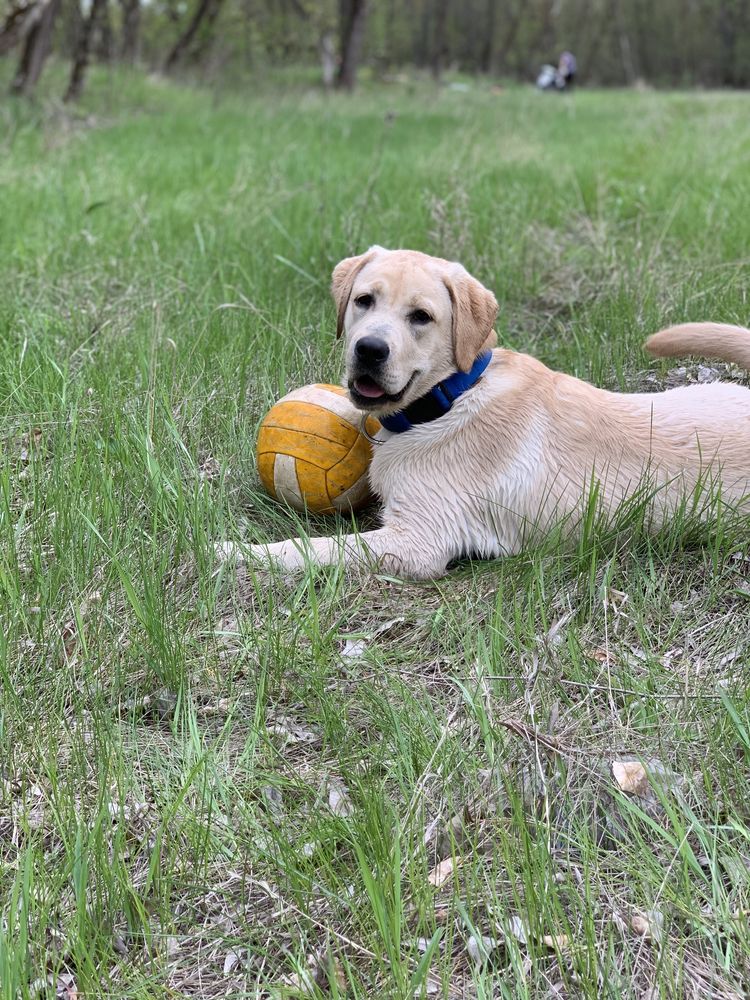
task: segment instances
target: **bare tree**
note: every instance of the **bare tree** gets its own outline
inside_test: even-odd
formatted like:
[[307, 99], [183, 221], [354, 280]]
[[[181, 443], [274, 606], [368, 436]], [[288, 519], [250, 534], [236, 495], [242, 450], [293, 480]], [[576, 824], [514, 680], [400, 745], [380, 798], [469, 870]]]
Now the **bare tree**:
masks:
[[201, 32], [198, 34], [194, 45], [190, 48], [190, 58], [196, 62], [200, 61], [208, 48], [213, 36], [213, 27], [222, 7], [223, 0], [217, 0], [211, 6], [203, 21]]
[[91, 45], [93, 35], [105, 14], [107, 6], [107, 0], [92, 0], [91, 7], [88, 15], [82, 23], [75, 49], [70, 79], [64, 98], [65, 102], [76, 101], [82, 92], [85, 75], [90, 61]]
[[483, 73], [487, 74], [491, 73], [493, 65], [495, 35], [496, 25], [497, 0], [487, 0], [485, 31], [485, 36], [481, 47], [480, 66]]
[[122, 35], [120, 47], [120, 55], [123, 61], [132, 65], [138, 60], [140, 44], [140, 31], [141, 9], [140, 0], [121, 0], [122, 16]]
[[616, 30], [625, 80], [630, 86], [634, 83], [638, 75], [636, 69], [629, 35], [626, 27], [620, 0], [612, 0], [612, 12], [613, 20]]
[[18, 95], [26, 95], [31, 93], [39, 78], [51, 49], [53, 26], [61, 5], [61, 0], [40, 0], [35, 6], [35, 16], [32, 22], [27, 25], [21, 57], [15, 76], [11, 84], [11, 93]]
[[95, 30], [96, 42], [94, 49], [95, 55], [98, 60], [105, 63], [111, 62], [114, 52], [114, 36], [112, 26], [110, 7], [108, 0], [102, 10]]
[[448, 50], [446, 39], [446, 28], [448, 9], [448, 0], [436, 0], [430, 59], [430, 69], [435, 80], [439, 80], [442, 74]]
[[718, 35], [720, 59], [717, 76], [722, 85], [734, 87], [747, 87], [750, 83], [750, 50], [747, 41], [750, 36], [750, 13], [747, 2], [743, 0], [720, 0], [716, 28]]
[[353, 90], [356, 83], [356, 78], [364, 34], [367, 11], [367, 0], [340, 0], [339, 6], [340, 24], [340, 63], [335, 85], [341, 89]]
[[0, 29], [0, 56], [9, 52], [23, 39], [40, 15], [40, 0], [21, 0], [12, 5]]
[[493, 52], [491, 63], [491, 68], [499, 68], [504, 69], [509, 54], [514, 46], [521, 24], [523, 9], [523, 0], [518, 0], [513, 15], [509, 17], [504, 37], [497, 51]]
[[211, 26], [215, 20], [224, 0], [200, 0], [192, 19], [169, 53], [164, 65], [165, 72], [171, 71], [185, 56], [202, 25]]
[[412, 59], [415, 65], [421, 68], [429, 63], [429, 55], [427, 43], [430, 33], [431, 16], [432, 10], [431, 4], [424, 2], [422, 6], [421, 17], [412, 16], [410, 20], [413, 26], [412, 39]]
[[330, 89], [334, 84], [336, 72], [336, 60], [335, 37], [333, 31], [325, 31], [321, 36], [319, 42], [319, 52], [321, 63], [323, 83], [326, 89]]

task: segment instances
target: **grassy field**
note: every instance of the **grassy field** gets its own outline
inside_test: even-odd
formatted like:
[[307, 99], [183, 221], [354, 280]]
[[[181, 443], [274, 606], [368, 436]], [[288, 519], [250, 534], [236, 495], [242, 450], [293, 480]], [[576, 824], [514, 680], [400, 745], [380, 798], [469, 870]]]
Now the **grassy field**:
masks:
[[643, 388], [706, 377], [706, 369], [648, 363], [639, 346], [647, 333], [684, 318], [748, 322], [750, 137], [747, 94], [578, 93], [564, 97], [475, 85], [469, 92], [391, 85], [345, 100], [307, 91], [212, 95], [142, 78], [94, 75], [82, 108], [0, 102], [0, 589], [0, 997], [274, 997], [741, 998], [750, 986], [750, 718], [750, 551], [742, 524], [680, 525], [651, 539], [628, 517], [617, 533], [590, 526], [578, 546], [553, 546], [511, 560], [461, 565], [444, 580], [420, 586], [374, 575], [363, 583], [334, 570], [274, 584], [215, 569], [211, 546], [218, 539], [277, 539], [302, 530], [333, 530], [330, 521], [300, 521], [259, 492], [253, 457], [255, 427], [272, 400], [299, 383], [340, 378], [341, 360], [327, 288], [333, 263], [372, 244], [413, 247], [459, 260], [498, 294], [500, 341], [602, 385]]

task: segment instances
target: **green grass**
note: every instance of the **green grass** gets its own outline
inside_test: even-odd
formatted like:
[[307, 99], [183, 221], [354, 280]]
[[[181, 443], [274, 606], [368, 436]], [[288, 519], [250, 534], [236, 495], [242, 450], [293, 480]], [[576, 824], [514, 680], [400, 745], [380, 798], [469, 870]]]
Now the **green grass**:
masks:
[[[94, 74], [82, 108], [71, 111], [49, 101], [0, 104], [0, 402], [4, 444], [0, 472], [0, 995], [150, 997], [295, 995], [371, 997], [741, 997], [750, 982], [749, 566], [746, 526], [727, 518], [703, 528], [688, 512], [654, 539], [639, 531], [637, 504], [614, 533], [590, 524], [579, 546], [553, 544], [512, 560], [462, 565], [443, 581], [416, 585], [374, 576], [356, 581], [335, 570], [272, 584], [215, 570], [211, 545], [222, 538], [281, 538], [296, 532], [300, 521], [260, 493], [252, 456], [256, 424], [275, 397], [300, 383], [339, 377], [341, 362], [327, 286], [334, 262], [373, 243], [412, 247], [460, 260], [499, 296], [501, 341], [607, 387], [665, 383], [668, 365], [648, 365], [640, 347], [645, 335], [673, 321], [704, 318], [747, 323], [750, 122], [745, 94], [578, 93], [564, 97], [476, 86], [468, 93], [417, 86], [367, 89], [353, 100], [304, 91], [209, 94], [139, 77]], [[652, 763], [652, 791], [632, 798], [617, 790], [610, 764], [635, 758]], [[435, 888], [428, 873], [453, 855], [453, 874]], [[302, 528], [331, 531], [335, 522], [302, 519]], [[346, 639], [363, 639], [362, 656], [346, 656]], [[645, 938], [632, 928], [638, 913], [654, 928]]]

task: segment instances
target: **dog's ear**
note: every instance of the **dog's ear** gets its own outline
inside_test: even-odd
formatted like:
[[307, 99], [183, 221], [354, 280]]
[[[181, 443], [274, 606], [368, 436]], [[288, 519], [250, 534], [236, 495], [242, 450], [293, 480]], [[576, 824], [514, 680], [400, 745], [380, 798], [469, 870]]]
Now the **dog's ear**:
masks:
[[376, 245], [371, 247], [363, 254], [342, 260], [333, 270], [331, 291], [337, 310], [337, 319], [336, 336], [341, 338], [344, 328], [344, 318], [355, 279], [364, 266], [384, 249]]
[[498, 311], [498, 305], [494, 294], [473, 277], [460, 265], [455, 265], [444, 278], [452, 303], [452, 329], [454, 354], [457, 367], [467, 373], [482, 350], [494, 347], [497, 341], [494, 325]]

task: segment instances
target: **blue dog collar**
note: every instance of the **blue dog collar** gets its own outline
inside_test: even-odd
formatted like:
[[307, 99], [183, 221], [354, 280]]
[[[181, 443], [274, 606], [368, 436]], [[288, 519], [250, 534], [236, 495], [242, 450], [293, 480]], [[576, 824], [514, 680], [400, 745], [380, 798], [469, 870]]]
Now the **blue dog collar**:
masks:
[[380, 419], [381, 426], [393, 433], [402, 433], [419, 424], [430, 422], [444, 415], [451, 409], [454, 402], [465, 392], [477, 383], [488, 366], [493, 352], [489, 350], [477, 357], [469, 372], [456, 372], [433, 387], [424, 395], [399, 412]]

